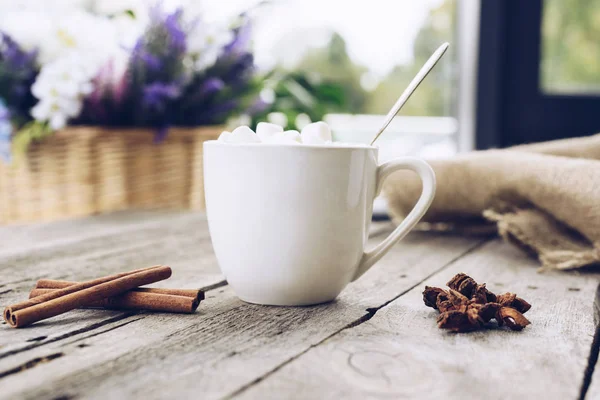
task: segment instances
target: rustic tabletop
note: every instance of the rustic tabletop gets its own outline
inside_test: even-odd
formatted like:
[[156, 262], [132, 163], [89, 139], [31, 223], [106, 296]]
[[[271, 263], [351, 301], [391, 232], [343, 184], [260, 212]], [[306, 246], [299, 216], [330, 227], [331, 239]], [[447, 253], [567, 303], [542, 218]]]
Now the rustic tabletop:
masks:
[[[38, 278], [82, 280], [156, 264], [171, 265], [174, 276], [160, 286], [188, 288], [204, 287], [208, 293], [196, 313], [187, 315], [79, 309], [19, 330], [0, 325], [0, 398], [70, 399], [75, 398], [311, 398], [538, 398], [555, 399], [600, 398], [600, 369], [594, 371], [600, 344], [596, 324], [598, 272], [537, 272], [538, 263], [496, 238], [471, 238], [434, 234], [412, 233], [361, 279], [347, 287], [335, 302], [312, 307], [286, 308], [251, 305], [240, 302], [221, 276], [211, 246], [206, 220], [202, 214], [138, 212], [22, 227], [0, 228], [0, 297], [2, 307], [26, 298]], [[436, 328], [437, 312], [423, 305], [421, 293], [425, 285], [443, 286], [456, 272], [466, 272], [495, 292], [514, 291], [534, 305], [527, 315], [532, 324], [520, 332], [498, 329], [456, 335]], [[391, 227], [385, 222], [373, 226], [371, 242], [376, 243]]]

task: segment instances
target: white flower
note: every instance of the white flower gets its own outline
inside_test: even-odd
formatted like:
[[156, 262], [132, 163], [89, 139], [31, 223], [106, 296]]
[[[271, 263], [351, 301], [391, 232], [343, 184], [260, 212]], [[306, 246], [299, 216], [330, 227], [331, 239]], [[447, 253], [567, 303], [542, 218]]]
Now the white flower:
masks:
[[98, 71], [94, 62], [84, 55], [76, 53], [72, 53], [67, 56], [43, 66], [36, 80], [32, 86], [32, 93], [39, 101], [31, 110], [32, 117], [38, 121], [48, 122], [53, 130], [57, 130], [65, 127], [69, 119], [77, 117], [81, 111], [84, 97], [91, 93], [93, 89], [92, 80]]
[[97, 16], [82, 10], [76, 10], [69, 12], [32, 11], [11, 11], [4, 13], [0, 16], [0, 29], [6, 32], [27, 50], [38, 49], [38, 60], [41, 65], [45, 65], [65, 56], [74, 51], [87, 53], [87, 57], [95, 60], [99, 64], [103, 64], [117, 53], [122, 52], [125, 40], [130, 40], [130, 35], [125, 35], [118, 29], [119, 25], [110, 19], [102, 16]]
[[124, 13], [129, 10], [133, 11], [136, 17], [147, 14], [148, 5], [142, 0], [94, 0], [93, 5], [95, 13], [110, 16], [115, 16]]
[[0, 30], [11, 36], [20, 46], [29, 51], [39, 48], [42, 43], [47, 39], [52, 29], [52, 23], [50, 18], [42, 13], [33, 11], [20, 11], [13, 10], [9, 11], [4, 11], [0, 13]]
[[120, 50], [120, 39], [117, 35], [116, 26], [107, 18], [95, 16], [89, 13], [83, 12], [73, 12], [57, 20], [50, 37], [45, 42], [41, 49], [40, 55], [42, 64], [61, 58], [74, 51], [87, 53], [86, 56], [100, 64], [105, 63], [112, 55]]
[[110, 19], [113, 25], [117, 35], [120, 49], [132, 49], [139, 38], [144, 32], [148, 24], [149, 18], [147, 17], [147, 13], [142, 13], [143, 17], [132, 18], [130, 15], [122, 14], [114, 17]]
[[201, 71], [215, 64], [218, 57], [221, 53], [224, 47], [232, 41], [234, 37], [232, 31], [224, 26], [216, 24], [210, 24], [199, 18], [195, 21], [190, 22], [191, 27], [187, 39], [187, 50], [189, 55], [194, 61], [194, 66], [196, 71]]

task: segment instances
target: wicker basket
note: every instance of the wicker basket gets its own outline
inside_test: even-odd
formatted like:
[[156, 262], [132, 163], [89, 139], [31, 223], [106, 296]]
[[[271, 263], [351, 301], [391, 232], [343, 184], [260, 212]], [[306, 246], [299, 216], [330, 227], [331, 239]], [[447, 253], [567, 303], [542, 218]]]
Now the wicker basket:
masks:
[[91, 127], [71, 127], [56, 133], [52, 138], [32, 145], [24, 158], [9, 166], [0, 162], [0, 224], [53, 220], [126, 209], [151, 208], [204, 209], [202, 157], [202, 143], [217, 138], [222, 129], [216, 126], [197, 128], [172, 128], [166, 140], [159, 144], [153, 142], [154, 132], [148, 129], [114, 129]]

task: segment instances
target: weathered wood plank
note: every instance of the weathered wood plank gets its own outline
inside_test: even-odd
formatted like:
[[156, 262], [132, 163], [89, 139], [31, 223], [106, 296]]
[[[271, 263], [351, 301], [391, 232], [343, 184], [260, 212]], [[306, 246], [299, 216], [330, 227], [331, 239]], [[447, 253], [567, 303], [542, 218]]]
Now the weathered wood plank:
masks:
[[582, 389], [581, 398], [592, 399], [600, 399], [600, 362], [598, 362], [600, 350], [600, 287], [599, 285], [594, 302], [594, 321], [596, 325], [596, 329], [588, 362], [588, 368], [587, 368]]
[[[112, 215], [112, 219], [105, 217], [96, 226], [104, 226], [96, 231], [96, 236], [86, 235], [79, 241], [73, 233], [93, 223], [88, 219], [70, 224], [64, 235], [68, 239], [51, 247], [32, 247], [9, 254], [0, 255], [0, 307], [25, 299], [38, 278], [77, 280], [83, 280], [156, 264], [167, 264], [173, 268], [173, 276], [167, 281], [158, 283], [152, 286], [195, 288], [213, 285], [223, 281], [212, 250], [205, 217], [200, 214], [171, 214], [165, 219], [160, 213], [154, 222], [140, 220], [125, 214]], [[93, 330], [126, 318], [134, 313], [114, 311], [77, 310], [39, 323], [27, 329], [0, 329], [0, 358], [31, 348]], [[38, 228], [36, 238], [44, 238], [53, 229], [51, 224], [43, 229]], [[134, 223], [121, 223], [123, 217]], [[120, 225], [125, 225], [124, 231], [117, 230]], [[8, 328], [3, 320], [0, 326]]]
[[[452, 264], [375, 314], [369, 321], [346, 330], [317, 346], [247, 390], [240, 393], [239, 398], [264, 398], [277, 392], [280, 397], [317, 398], [475, 398], [496, 399], [519, 398], [578, 399], [594, 330], [593, 303], [598, 283], [598, 274], [574, 274], [562, 272], [536, 273], [537, 263], [496, 239]], [[533, 304], [527, 316], [533, 323], [521, 332], [490, 330], [466, 334], [452, 334], [436, 328], [437, 312], [423, 305], [421, 293], [425, 285], [442, 287], [457, 272], [466, 272], [495, 292], [514, 291]]]
[[120, 326], [105, 333], [97, 332], [92, 336], [68, 342], [56, 342], [0, 360], [0, 371], [9, 371], [36, 360], [60, 356], [23, 371], [5, 376], [0, 382], [6, 389], [4, 395], [23, 398], [50, 398], [60, 396], [114, 397], [118, 396], [171, 397], [189, 397], [202, 392], [204, 398], [217, 398], [233, 393], [348, 326], [369, 317], [372, 311], [397, 297], [456, 258], [478, 245], [478, 241], [456, 237], [413, 234], [395, 247], [384, 260], [360, 280], [347, 288], [336, 302], [313, 307], [291, 308], [257, 306], [243, 303], [236, 298], [229, 287], [220, 288], [209, 295], [200, 312], [190, 316], [156, 315], [136, 320], [134, 316], [119, 322]]
[[[201, 214], [157, 212], [156, 218], [145, 212], [107, 214], [105, 216], [79, 220], [47, 224], [41, 227], [22, 227], [35, 231], [36, 240], [26, 249], [0, 257], [0, 288], [0, 307], [25, 299], [37, 279], [48, 277], [56, 279], [84, 280], [125, 270], [160, 263], [167, 263], [174, 269], [174, 276], [167, 281], [153, 285], [185, 288], [210, 287], [224, 282], [212, 251], [205, 216]], [[131, 312], [77, 310], [37, 324], [34, 328], [18, 330], [0, 330], [0, 358], [28, 349], [94, 330], [132, 316]], [[49, 247], [43, 245], [45, 240], [51, 239], [56, 225], [62, 241]], [[372, 234], [389, 230], [384, 222], [373, 225]], [[79, 231], [86, 230], [92, 225], [99, 229], [93, 229], [94, 235], [85, 235], [77, 241]]]
[[[0, 254], [0, 281], [3, 285], [2, 290], [12, 284], [50, 276], [59, 279], [59, 275], [65, 278], [75, 275], [80, 279], [87, 279], [105, 273], [111, 273], [122, 268], [139, 268], [137, 257], [151, 257], [151, 264], [166, 263], [173, 257], [181, 258], [186, 256], [197, 258], [199, 254], [191, 254], [198, 243], [210, 243], [205, 216], [198, 214], [187, 214], [156, 223], [137, 224], [133, 229], [125, 229], [121, 232], [117, 231], [113, 232], [120, 223], [117, 218], [108, 229], [108, 233], [91, 237], [73, 238], [59, 244], [55, 243], [51, 246], [43, 246]], [[109, 262], [105, 261], [107, 257], [113, 257]], [[214, 259], [206, 260], [214, 264]]]
[[199, 213], [194, 214], [178, 211], [165, 211], [154, 210], [150, 211], [126, 211], [68, 220], [35, 224], [15, 225], [0, 225], [0, 255], [8, 254], [38, 248], [51, 248], [61, 244], [65, 244], [95, 237], [106, 236], [113, 234], [120, 234], [162, 224], [172, 225], [178, 219], [196, 218], [203, 219], [203, 214]]

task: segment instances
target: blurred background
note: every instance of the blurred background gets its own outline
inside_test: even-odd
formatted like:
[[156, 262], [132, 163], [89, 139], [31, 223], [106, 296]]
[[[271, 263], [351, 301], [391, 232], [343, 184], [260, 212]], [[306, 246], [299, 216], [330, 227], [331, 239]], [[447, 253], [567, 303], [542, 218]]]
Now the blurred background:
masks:
[[[10, 133], [4, 133], [4, 145], [0, 144], [5, 160], [26, 149], [33, 142], [71, 125], [154, 128], [159, 143], [171, 127], [214, 125], [234, 126], [266, 120], [299, 130], [311, 121], [324, 120], [331, 125], [336, 140], [367, 143], [379, 126], [385, 114], [432, 52], [443, 42], [451, 42], [450, 50], [413, 96], [379, 141], [381, 160], [408, 154], [430, 158], [447, 157], [463, 151], [590, 134], [600, 130], [600, 2], [592, 0], [427, 0], [372, 0], [364, 3], [335, 0], [244, 0], [218, 1], [164, 0], [159, 2], [135, 0], [0, 0], [0, 30], [4, 35], [4, 61], [0, 55], [0, 100], [13, 118]], [[53, 63], [71, 56], [73, 49], [109, 55], [83, 71], [77, 85], [64, 90], [54, 77], [60, 75]], [[168, 53], [177, 47], [177, 33], [186, 36], [180, 55]], [[10, 70], [10, 54], [20, 54], [25, 61]], [[57, 94], [76, 91], [78, 95], [65, 99]], [[26, 87], [15, 91], [15, 78]], [[22, 75], [28, 65], [32, 71], [30, 77]], [[109, 75], [110, 86], [102, 82]]]
[[[412, 117], [395, 123], [382, 139], [396, 142], [393, 151], [390, 142], [385, 146], [387, 158], [397, 154], [418, 152], [426, 144], [438, 144], [439, 152], [449, 154], [457, 150], [457, 103], [459, 74], [456, 37], [457, 5], [456, 0], [426, 0], [421, 2], [377, 0], [368, 3], [313, 0], [258, 1], [254, 0], [208, 1], [163, 0], [159, 3], [166, 13], [180, 8], [189, 15], [201, 15], [207, 24], [224, 25], [231, 24], [239, 14], [247, 15], [251, 28], [252, 49], [255, 64], [264, 86], [259, 96], [266, 104], [265, 109], [253, 115], [244, 112], [228, 121], [230, 125], [247, 123], [250, 116], [254, 121], [269, 119], [286, 125], [295, 130], [310, 121], [325, 119], [333, 125], [338, 140], [365, 141], [377, 128], [381, 118], [373, 116], [385, 114], [432, 52], [444, 41], [452, 42], [451, 50], [424, 83], [404, 109], [402, 115]], [[0, 28], [21, 37], [19, 30], [41, 30], [38, 20], [65, 20], [68, 15], [84, 11], [106, 18], [127, 34], [117, 38], [124, 46], [134, 46], [137, 33], [141, 33], [149, 20], [149, 10], [157, 3], [152, 1], [76, 0], [65, 1], [3, 0], [1, 4]], [[28, 31], [26, 41], [36, 34]], [[91, 34], [80, 26], [81, 34]]]

